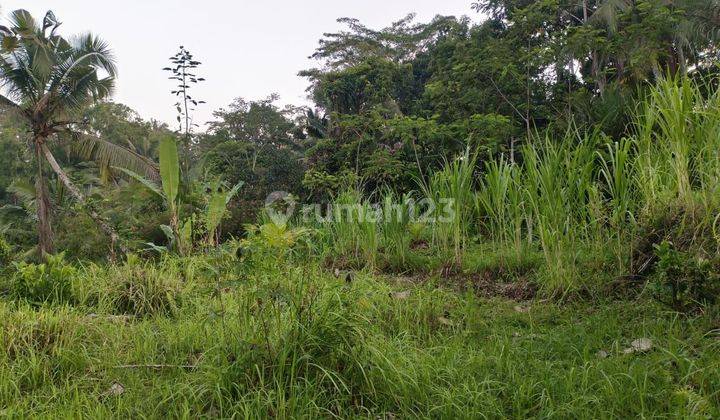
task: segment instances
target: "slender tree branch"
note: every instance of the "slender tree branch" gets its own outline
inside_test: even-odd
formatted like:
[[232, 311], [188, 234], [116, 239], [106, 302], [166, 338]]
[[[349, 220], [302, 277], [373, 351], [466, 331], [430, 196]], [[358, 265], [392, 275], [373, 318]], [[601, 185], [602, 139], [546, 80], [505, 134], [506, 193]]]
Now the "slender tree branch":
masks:
[[523, 121], [527, 123], [527, 120], [525, 116], [505, 95], [498, 86], [494, 80], [492, 76], [489, 76], [489, 81], [490, 79], [491, 83], [495, 89], [501, 97], [520, 117]]

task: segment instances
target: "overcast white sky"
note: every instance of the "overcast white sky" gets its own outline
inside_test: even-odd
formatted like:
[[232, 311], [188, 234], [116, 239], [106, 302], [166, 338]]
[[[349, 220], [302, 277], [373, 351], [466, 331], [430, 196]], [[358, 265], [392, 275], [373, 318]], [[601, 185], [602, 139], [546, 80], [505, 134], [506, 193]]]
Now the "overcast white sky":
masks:
[[40, 17], [50, 8], [63, 24], [61, 34], [66, 35], [90, 31], [99, 35], [110, 43], [117, 59], [119, 74], [114, 100], [129, 105], [147, 119], [152, 118], [171, 123], [175, 120], [174, 100], [169, 93], [173, 85], [162, 70], [180, 45], [184, 45], [203, 63], [198, 73], [208, 80], [197, 87], [195, 97], [208, 101], [196, 111], [196, 122], [203, 123], [210, 119], [213, 110], [228, 105], [236, 96], [257, 100], [275, 92], [281, 96], [281, 103], [306, 104], [306, 80], [297, 76], [298, 71], [315, 66], [309, 58], [324, 32], [333, 32], [342, 28], [335, 20], [340, 17], [353, 17], [373, 28], [381, 28], [411, 12], [417, 13], [417, 21], [428, 21], [437, 14], [458, 16], [467, 15], [476, 20], [477, 16], [471, 8], [472, 0], [330, 0], [281, 1], [273, 0], [248, 1], [244, 0], [126, 0], [120, 1], [94, 0], [0, 0], [1, 12], [5, 18], [10, 10], [26, 8], [36, 17]]

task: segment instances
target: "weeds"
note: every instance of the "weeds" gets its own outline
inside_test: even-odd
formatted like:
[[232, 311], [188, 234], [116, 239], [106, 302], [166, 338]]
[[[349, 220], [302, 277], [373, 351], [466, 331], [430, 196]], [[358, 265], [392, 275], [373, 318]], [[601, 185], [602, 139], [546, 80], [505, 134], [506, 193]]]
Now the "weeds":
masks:
[[[0, 356], [0, 402], [6, 415], [24, 414], [41, 416], [50, 413], [160, 417], [229, 417], [240, 414], [255, 417], [339, 416], [460, 417], [470, 412], [500, 417], [541, 416], [595, 417], [600, 416], [717, 416], [720, 405], [715, 391], [718, 380], [717, 342], [708, 317], [686, 318], [661, 310], [651, 302], [559, 305], [534, 301], [517, 310], [517, 303], [497, 299], [487, 300], [424, 283], [391, 285], [361, 272], [351, 285], [331, 278], [313, 264], [280, 266], [274, 271], [258, 270], [223, 294], [226, 310], [221, 316], [210, 316], [212, 294], [199, 292], [204, 287], [179, 289], [182, 310], [169, 318], [162, 310], [149, 317], [118, 321], [110, 317], [115, 309], [104, 301], [83, 300], [75, 307], [37, 308], [0, 302], [0, 340], [4, 350]], [[81, 276], [90, 288], [104, 288], [106, 296], [117, 292], [110, 285], [117, 275], [129, 275], [130, 266], [100, 273], [89, 267]], [[642, 336], [653, 342], [653, 351], [623, 355], [623, 349]], [[165, 260], [156, 272], [175, 277], [188, 263]], [[540, 265], [542, 260], [513, 261], [508, 257], [508, 273]], [[199, 285], [215, 283], [214, 274], [197, 272], [190, 281]], [[491, 264], [496, 256], [487, 256], [483, 262], [465, 258], [465, 264]], [[605, 359], [595, 355], [602, 349]]]
[[65, 261], [63, 253], [55, 256], [48, 256], [45, 263], [38, 264], [21, 262], [17, 264], [12, 279], [12, 290], [15, 296], [34, 305], [41, 305], [47, 303], [65, 303], [72, 300], [72, 286], [78, 271], [73, 266]]
[[432, 210], [427, 212], [433, 235], [433, 242], [444, 251], [453, 251], [455, 267], [460, 267], [462, 263], [462, 254], [467, 242], [468, 235], [470, 231], [474, 177], [474, 171], [477, 156], [467, 149], [464, 154], [452, 161], [447, 163], [443, 169], [432, 174], [428, 182], [420, 182], [420, 188], [425, 198], [429, 199]]
[[173, 315], [177, 314], [189, 289], [193, 286], [192, 279], [187, 279], [183, 272], [180, 264], [169, 259], [165, 259], [165, 264], [158, 265], [148, 262], [141, 262], [132, 257], [126, 264], [104, 268], [97, 266], [91, 266], [86, 269], [81, 277], [83, 288], [81, 292], [81, 299], [88, 303], [93, 303], [103, 308], [107, 308], [111, 313], [139, 317], [146, 317], [158, 315]]
[[715, 303], [720, 292], [720, 271], [718, 261], [712, 261], [686, 252], [678, 251], [670, 241], [663, 241], [662, 243], [653, 245], [658, 259], [655, 283], [656, 292], [659, 300], [666, 303], [671, 307], [679, 311], [686, 311], [690, 309], [709, 306]]

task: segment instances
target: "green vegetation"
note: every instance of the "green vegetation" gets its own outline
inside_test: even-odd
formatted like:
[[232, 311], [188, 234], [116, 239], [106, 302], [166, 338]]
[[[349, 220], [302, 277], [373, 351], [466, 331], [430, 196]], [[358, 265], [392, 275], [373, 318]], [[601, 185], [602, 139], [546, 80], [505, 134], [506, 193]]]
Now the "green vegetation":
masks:
[[[47, 306], [37, 309], [20, 302], [2, 304], [2, 393], [3, 415], [86, 415], [95, 417], [274, 416], [362, 416], [514, 417], [533, 416], [588, 417], [668, 416], [711, 417], [718, 415], [718, 336], [709, 317], [684, 317], [646, 300], [638, 302], [514, 303], [503, 298], [484, 299], [448, 288], [444, 280], [435, 276], [419, 284], [361, 273], [349, 284], [311, 266], [281, 266], [237, 272], [235, 260], [227, 259], [227, 269], [213, 259], [214, 270], [203, 266], [211, 260], [171, 259], [156, 267], [133, 262], [107, 269], [93, 265], [81, 271], [74, 281], [75, 306]], [[653, 341], [651, 350], [633, 352], [633, 341], [643, 338]]]
[[144, 120], [124, 105], [108, 102], [116, 69], [109, 47], [93, 35], [81, 36], [75, 45], [59, 35], [60, 23], [51, 12], [40, 23], [24, 10], [11, 12], [9, 26], [0, 26], [0, 148], [0, 417], [214, 417], [523, 418], [720, 417], [720, 105], [715, 38], [720, 9], [706, 1], [521, 2], [509, 0], [474, 3], [487, 17], [474, 26], [466, 19], [438, 17], [428, 24], [415, 24], [410, 16], [376, 32], [351, 19], [342, 19], [349, 31], [326, 35], [314, 55], [323, 68], [305, 71], [317, 109], [277, 108], [275, 95], [259, 101], [238, 100], [217, 112], [208, 132], [195, 133], [190, 113], [203, 103], [188, 94], [201, 64], [183, 46], [171, 61], [180, 130]]

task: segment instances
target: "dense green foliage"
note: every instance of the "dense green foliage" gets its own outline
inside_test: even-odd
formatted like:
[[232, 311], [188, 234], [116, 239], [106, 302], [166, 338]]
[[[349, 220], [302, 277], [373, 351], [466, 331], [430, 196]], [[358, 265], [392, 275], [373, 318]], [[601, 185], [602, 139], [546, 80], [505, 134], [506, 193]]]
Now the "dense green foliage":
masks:
[[89, 34], [72, 43], [59, 35], [60, 22], [49, 12], [41, 23], [24, 11], [12, 12], [9, 26], [0, 26], [0, 168], [0, 415], [11, 417], [353, 417], [391, 418], [559, 417], [566, 418], [667, 417], [712, 418], [720, 416], [720, 98], [717, 68], [717, 33], [720, 5], [706, 0], [558, 1], [487, 0], [472, 4], [483, 20], [439, 16], [428, 23], [415, 23], [412, 15], [376, 31], [351, 18], [340, 19], [349, 29], [324, 36], [313, 56], [320, 67], [305, 71], [314, 108], [278, 107], [276, 94], [256, 101], [240, 98], [216, 112], [205, 133], [194, 130], [190, 113], [201, 103], [188, 92], [200, 64], [184, 47], [171, 59], [180, 130], [142, 118], [126, 106], [108, 101], [116, 68], [108, 45]]
[[371, 190], [377, 182], [392, 184], [395, 188], [413, 189], [410, 172], [418, 174], [419, 168], [434, 167], [468, 147], [482, 152], [482, 159], [503, 152], [515, 158], [520, 145], [529, 142], [536, 131], [562, 132], [574, 124], [588, 130], [598, 126], [606, 133], [618, 137], [627, 131], [628, 113], [642, 88], [666, 72], [673, 76], [692, 68], [695, 74], [715, 72], [715, 38], [720, 9], [715, 2], [693, 1], [673, 2], [659, 1], [510, 1], [480, 1], [473, 6], [489, 17], [476, 25], [467, 20], [441, 16], [427, 24], [414, 24], [411, 15], [382, 30], [374, 31], [353, 20], [343, 20], [349, 30], [326, 35], [313, 57], [321, 61], [323, 67], [301, 73], [310, 78], [315, 103], [328, 115], [323, 137], [309, 152], [312, 170], [333, 174], [349, 168], [368, 179]]
[[75, 268], [65, 262], [63, 253], [53, 256], [48, 256], [46, 262], [41, 264], [21, 263], [17, 264], [12, 284], [12, 291], [16, 297], [35, 305], [41, 305], [45, 303], [60, 303], [67, 302], [71, 297], [71, 283], [76, 273]]

